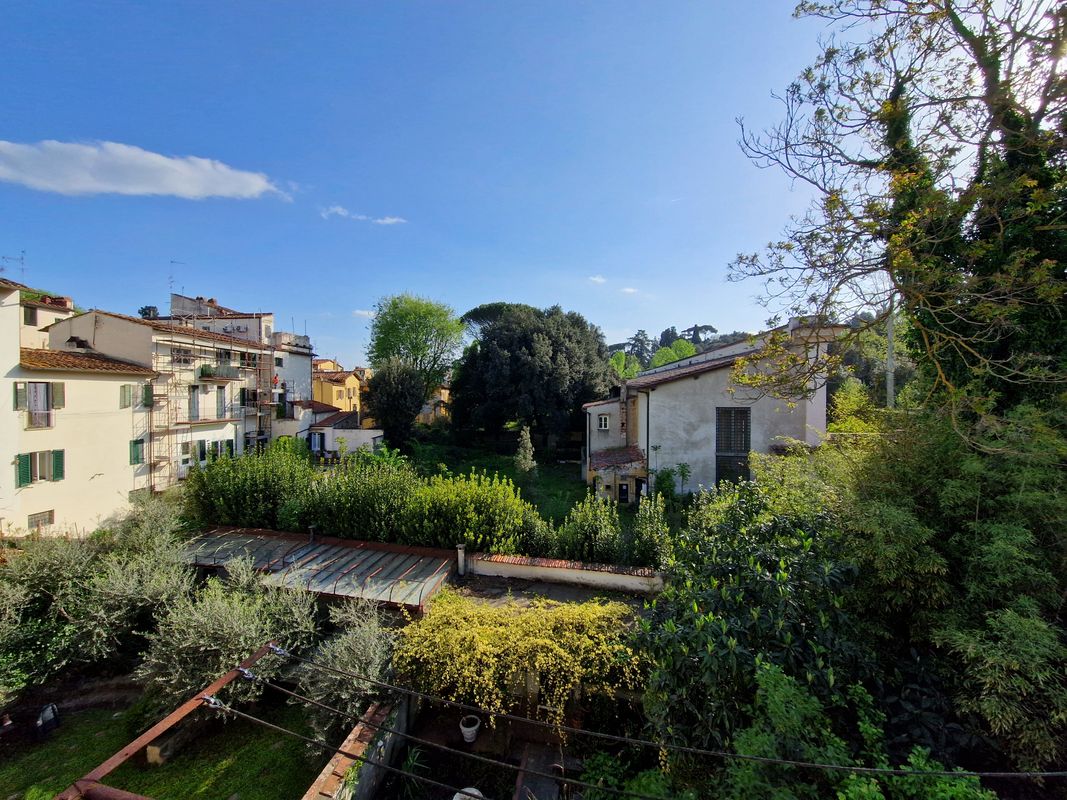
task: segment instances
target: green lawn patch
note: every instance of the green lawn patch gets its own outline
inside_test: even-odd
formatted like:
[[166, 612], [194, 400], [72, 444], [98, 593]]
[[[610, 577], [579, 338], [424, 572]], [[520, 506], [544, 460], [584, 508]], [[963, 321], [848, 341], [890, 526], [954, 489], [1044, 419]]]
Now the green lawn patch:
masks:
[[581, 476], [581, 465], [573, 463], [539, 462], [535, 477], [531, 479], [524, 479], [519, 476], [512, 456], [502, 455], [481, 449], [434, 443], [417, 443], [411, 456], [413, 464], [425, 475], [432, 475], [446, 470], [454, 474], [465, 474], [474, 471], [500, 475], [511, 479], [520, 487], [523, 498], [532, 503], [543, 517], [559, 524], [573, 506], [584, 498], [587, 488]]
[[[189, 798], [224, 800], [236, 794], [243, 800], [287, 800], [302, 796], [328, 758], [325, 754], [313, 752], [300, 741], [242, 720], [208, 728], [204, 736], [186, 747], [166, 765], [148, 768], [129, 762], [106, 778], [108, 785], [162, 800], [182, 800]], [[66, 715], [62, 725], [48, 742], [3, 752], [0, 762], [0, 800], [22, 793], [22, 800], [47, 800], [125, 745], [130, 739], [124, 713], [111, 710], [89, 710]], [[282, 726], [309, 735], [304, 708], [281, 706], [254, 712]]]

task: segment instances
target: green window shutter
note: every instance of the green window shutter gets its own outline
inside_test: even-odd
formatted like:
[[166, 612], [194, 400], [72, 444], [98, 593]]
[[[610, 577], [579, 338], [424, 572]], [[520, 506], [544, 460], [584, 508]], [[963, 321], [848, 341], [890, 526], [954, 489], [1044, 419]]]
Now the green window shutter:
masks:
[[120, 386], [120, 408], [129, 408], [132, 404], [132, 386], [129, 384], [124, 384]]
[[65, 450], [52, 450], [52, 473], [51, 480], [56, 481], [63, 480], [65, 476]]
[[31, 458], [30, 454], [18, 454], [17, 458], [16, 481], [17, 486], [21, 487], [29, 485], [32, 481], [31, 472]]
[[140, 463], [138, 459], [138, 448], [139, 440], [130, 440], [129, 445], [129, 461], [130, 465], [135, 465]]
[[53, 382], [51, 385], [51, 389], [52, 409], [63, 409], [65, 406], [65, 383], [61, 382]]
[[198, 456], [198, 460], [202, 462], [207, 460], [207, 445], [206, 440], [197, 440]]
[[25, 382], [14, 382], [14, 410], [27, 410], [27, 386]]
[[153, 386], [151, 382], [143, 384], [142, 391], [142, 405], [146, 407], [152, 406], [154, 401], [153, 392]]

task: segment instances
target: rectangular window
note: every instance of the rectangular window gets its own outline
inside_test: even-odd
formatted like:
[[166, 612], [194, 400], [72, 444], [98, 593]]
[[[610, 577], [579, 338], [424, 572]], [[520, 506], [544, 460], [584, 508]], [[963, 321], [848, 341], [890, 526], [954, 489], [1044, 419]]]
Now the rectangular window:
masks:
[[120, 408], [128, 408], [132, 406], [133, 388], [132, 384], [122, 384], [119, 388], [120, 398], [119, 400]]
[[274, 362], [276, 367], [281, 368], [284, 366], [283, 358], [281, 357], [275, 357]]
[[39, 530], [54, 524], [54, 509], [49, 511], [41, 512], [29, 515], [27, 525], [28, 529], [33, 530]]
[[191, 446], [191, 442], [182, 442], [180, 445], [180, 462], [181, 466], [186, 467], [190, 466]]
[[38, 322], [38, 309], [34, 308], [35, 307], [23, 306], [24, 325], [37, 326]]
[[600, 414], [598, 417], [598, 430], [605, 431], [610, 430], [610, 415], [604, 414]]
[[206, 440], [196, 440], [198, 461], [203, 462], [207, 461], [207, 444]]
[[16, 460], [16, 487], [23, 487], [36, 482], [64, 480], [65, 474], [65, 450], [46, 450], [28, 453], [18, 454]]
[[154, 390], [152, 382], [148, 382], [142, 385], [141, 405], [145, 407], [151, 407], [154, 403]]
[[191, 366], [194, 362], [193, 350], [186, 348], [172, 348], [171, 353], [173, 365], [182, 366]]
[[231, 458], [235, 456], [236, 444], [236, 439], [232, 439], [230, 440], [226, 440], [224, 443], [225, 454]]
[[188, 387], [188, 421], [199, 421], [199, 386], [193, 385]]
[[744, 481], [749, 479], [749, 452], [751, 448], [751, 411], [747, 408], [716, 408], [716, 484], [726, 481]]
[[63, 409], [65, 402], [65, 384], [56, 382], [15, 382], [14, 401], [15, 409], [27, 411], [26, 429], [49, 428], [53, 425], [52, 409]]
[[232, 352], [229, 350], [216, 350], [215, 355], [216, 365], [230, 365], [232, 357]]
[[143, 439], [130, 440], [130, 465], [139, 465], [144, 463], [144, 447], [145, 443]]
[[221, 419], [226, 418], [226, 400], [225, 387], [220, 386], [216, 388], [216, 418]]

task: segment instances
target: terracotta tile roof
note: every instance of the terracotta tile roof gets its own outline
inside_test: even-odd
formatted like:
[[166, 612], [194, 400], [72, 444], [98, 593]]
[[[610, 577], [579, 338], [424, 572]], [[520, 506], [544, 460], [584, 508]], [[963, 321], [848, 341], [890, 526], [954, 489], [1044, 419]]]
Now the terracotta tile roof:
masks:
[[170, 334], [226, 343], [269, 352], [270, 346], [256, 342], [196, 328], [177, 324], [158, 319], [145, 319], [117, 313], [95, 309], [90, 312], [147, 326], [161, 332], [166, 332]]
[[298, 401], [294, 401], [294, 406], [302, 408], [309, 409], [314, 413], [331, 413], [341, 411], [338, 407], [316, 400], [302, 400]]
[[0, 277], [0, 287], [11, 289], [28, 290], [33, 290], [29, 286], [6, 278]]
[[619, 403], [620, 399], [619, 397], [613, 397], [589, 402], [582, 405], [582, 409], [600, 405], [611, 403]]
[[625, 383], [627, 389], [638, 389], [650, 387], [698, 375], [707, 372], [732, 366], [741, 354], [732, 354], [715, 359], [693, 363], [671, 369], [666, 369], [656, 372], [641, 374]]
[[610, 448], [592, 453], [590, 457], [590, 469], [595, 470], [641, 462], [645, 460], [644, 451], [636, 444], [622, 447]]
[[147, 367], [107, 357], [94, 352], [50, 350], [46, 349], [20, 348], [20, 366], [26, 369], [39, 370], [81, 372], [100, 372], [131, 375], [155, 376], [157, 373]]

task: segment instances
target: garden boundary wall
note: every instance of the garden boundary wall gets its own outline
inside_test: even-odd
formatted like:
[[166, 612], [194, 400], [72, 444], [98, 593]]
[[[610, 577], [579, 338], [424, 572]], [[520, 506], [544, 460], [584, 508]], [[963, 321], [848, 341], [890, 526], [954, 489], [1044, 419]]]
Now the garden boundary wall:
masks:
[[460, 550], [460, 574], [468, 574], [561, 583], [630, 593], [651, 594], [660, 592], [663, 587], [663, 574], [650, 568], [629, 567], [564, 560], [505, 555], [471, 554], [465, 558]]

